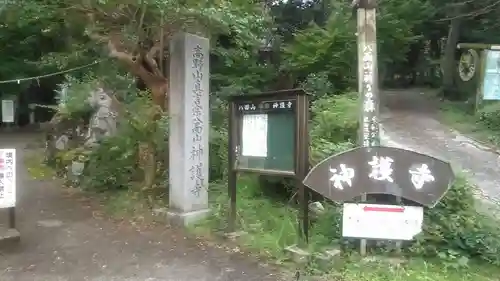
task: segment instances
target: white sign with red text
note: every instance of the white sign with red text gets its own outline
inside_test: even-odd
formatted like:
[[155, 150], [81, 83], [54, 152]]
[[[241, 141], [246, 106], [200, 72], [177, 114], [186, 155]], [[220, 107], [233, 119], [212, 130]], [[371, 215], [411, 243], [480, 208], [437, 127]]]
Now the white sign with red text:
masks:
[[0, 208], [6, 208], [15, 207], [16, 203], [16, 149], [0, 149]]
[[423, 217], [423, 207], [391, 205], [344, 203], [343, 208], [342, 235], [346, 237], [372, 239], [395, 240], [411, 240], [422, 231]]

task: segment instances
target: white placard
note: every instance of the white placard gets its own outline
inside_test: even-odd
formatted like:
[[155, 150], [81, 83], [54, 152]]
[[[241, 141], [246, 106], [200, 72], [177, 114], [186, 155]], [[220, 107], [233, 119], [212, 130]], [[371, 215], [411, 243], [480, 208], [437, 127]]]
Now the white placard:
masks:
[[5, 123], [14, 123], [14, 101], [12, 100], [2, 100], [2, 122]]
[[422, 231], [423, 215], [423, 207], [390, 205], [366, 204], [344, 203], [343, 209], [342, 235], [345, 237], [374, 239], [395, 240], [413, 240], [414, 236], [418, 234]]
[[267, 140], [268, 118], [268, 114], [244, 114], [242, 120], [242, 156], [261, 157], [267, 157]]
[[15, 207], [16, 203], [16, 149], [0, 149], [0, 208], [4, 208]]

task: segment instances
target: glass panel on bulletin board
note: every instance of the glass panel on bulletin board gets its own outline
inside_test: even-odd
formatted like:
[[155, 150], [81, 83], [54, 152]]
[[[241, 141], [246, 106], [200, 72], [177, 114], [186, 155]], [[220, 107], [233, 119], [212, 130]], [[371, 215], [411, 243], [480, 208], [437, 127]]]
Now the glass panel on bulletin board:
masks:
[[[241, 106], [242, 110], [240, 125], [240, 145], [241, 151], [238, 160], [238, 168], [248, 169], [263, 170], [294, 172], [295, 162], [295, 146], [296, 126], [294, 108], [295, 102], [291, 101], [271, 101], [269, 102], [263, 102], [257, 105], [249, 105], [249, 110], [245, 110], [245, 105]], [[284, 104], [284, 108], [280, 108], [280, 104]]]

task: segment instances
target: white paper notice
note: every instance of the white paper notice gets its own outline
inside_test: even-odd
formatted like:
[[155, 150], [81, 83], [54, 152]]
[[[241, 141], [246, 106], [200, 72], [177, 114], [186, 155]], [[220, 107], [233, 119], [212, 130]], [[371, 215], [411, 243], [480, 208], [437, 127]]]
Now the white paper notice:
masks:
[[16, 203], [16, 149], [0, 149], [0, 208], [4, 208], [15, 207]]
[[2, 100], [2, 122], [7, 123], [13, 123], [14, 121], [14, 101], [12, 100]]
[[268, 114], [243, 114], [242, 131], [242, 156], [261, 157], [267, 157], [267, 142]]
[[411, 240], [422, 231], [423, 217], [423, 208], [414, 206], [381, 205], [377, 204], [366, 204], [344, 203], [343, 210], [342, 235], [346, 237], [371, 239], [398, 240]]

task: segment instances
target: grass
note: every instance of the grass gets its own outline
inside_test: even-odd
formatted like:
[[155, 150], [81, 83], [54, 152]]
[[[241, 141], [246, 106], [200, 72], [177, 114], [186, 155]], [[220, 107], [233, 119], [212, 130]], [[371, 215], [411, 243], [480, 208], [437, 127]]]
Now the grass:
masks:
[[500, 272], [498, 269], [480, 265], [472, 265], [467, 268], [463, 268], [459, 269], [447, 266], [438, 262], [426, 261], [422, 259], [413, 259], [403, 266], [391, 266], [384, 262], [366, 262], [353, 260], [345, 265], [343, 269], [334, 273], [327, 274], [325, 280], [360, 281], [446, 281], [488, 281], [499, 280], [497, 276]]
[[53, 179], [51, 178], [55, 177], [55, 173], [53, 169], [44, 164], [43, 163], [43, 154], [39, 153], [31, 153], [24, 158], [24, 163], [27, 168], [29, 176], [36, 180]]
[[[280, 202], [259, 188], [255, 188], [257, 181], [251, 178], [245, 178], [239, 181], [237, 190], [238, 206], [237, 218], [238, 229], [247, 232], [235, 241], [244, 251], [250, 252], [287, 268], [294, 268], [284, 251], [285, 247], [297, 243], [297, 211], [285, 202]], [[383, 260], [368, 262], [351, 253], [343, 257], [343, 262], [330, 272], [321, 271], [315, 263], [309, 264], [307, 268], [302, 271], [315, 278], [309, 280], [375, 281], [379, 280], [396, 281], [458, 281], [462, 280], [481, 281], [487, 281], [500, 280], [500, 268], [495, 267], [472, 261], [464, 265], [459, 262], [458, 258], [431, 259], [427, 260], [419, 257], [410, 258], [408, 262], [401, 265], [395, 265]], [[211, 205], [214, 215], [209, 219], [190, 229], [198, 235], [207, 235], [223, 231], [227, 225], [228, 206], [225, 185], [216, 184], [211, 187]], [[322, 248], [336, 246], [340, 236], [340, 213], [331, 210], [316, 220], [311, 232], [309, 251], [316, 252]], [[300, 280], [308, 280], [312, 277], [305, 277]], [[339, 208], [332, 205], [326, 208]]]
[[478, 121], [477, 117], [472, 112], [471, 106], [461, 102], [443, 101], [440, 106], [440, 121], [452, 128], [480, 142], [498, 147], [500, 147], [500, 136], [493, 132], [483, 124]]

